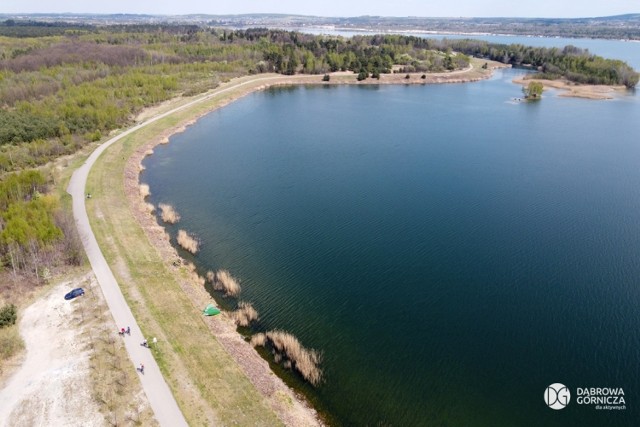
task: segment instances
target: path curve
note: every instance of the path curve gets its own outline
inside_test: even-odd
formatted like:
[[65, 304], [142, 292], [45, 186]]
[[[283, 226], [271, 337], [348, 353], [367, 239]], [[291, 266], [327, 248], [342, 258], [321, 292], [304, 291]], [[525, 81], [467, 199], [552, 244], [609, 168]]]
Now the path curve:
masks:
[[144, 375], [140, 375], [142, 386], [157, 420], [161, 426], [180, 427], [188, 425], [160, 371], [158, 366], [150, 351], [140, 345], [144, 337], [126, 301], [108, 264], [101, 251], [90, 225], [85, 203], [85, 187], [90, 170], [101, 154], [110, 146], [125, 137], [150, 124], [177, 112], [244, 86], [258, 82], [283, 79], [279, 76], [252, 79], [231, 84], [167, 112], [157, 115], [121, 133], [98, 146], [81, 167], [74, 172], [67, 189], [73, 200], [73, 214], [86, 253], [116, 324], [122, 327], [130, 326], [132, 335], [124, 338], [125, 347], [132, 363], [137, 367], [144, 363]]

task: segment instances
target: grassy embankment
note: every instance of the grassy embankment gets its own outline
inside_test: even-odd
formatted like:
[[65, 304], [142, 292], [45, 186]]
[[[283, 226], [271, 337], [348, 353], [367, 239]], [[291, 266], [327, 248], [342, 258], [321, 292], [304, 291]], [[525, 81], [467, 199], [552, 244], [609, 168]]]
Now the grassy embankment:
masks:
[[[158, 251], [154, 248], [133, 216], [125, 193], [123, 173], [127, 160], [137, 148], [163, 132], [190, 118], [199, 115], [249, 90], [246, 86], [227, 92], [220, 96], [196, 105], [151, 124], [110, 147], [97, 162], [89, 175], [88, 190], [94, 195], [87, 205], [93, 230], [131, 308], [146, 336], [159, 338], [154, 355], [188, 422], [193, 425], [209, 425], [213, 423], [251, 425], [280, 425], [279, 419], [229, 355], [210, 333], [202, 318], [201, 307], [195, 307], [183, 291], [173, 273], [169, 271]], [[260, 78], [247, 78], [240, 81], [256, 80], [250, 86], [257, 87], [264, 85]], [[189, 270], [184, 267], [180, 280], [188, 281]], [[167, 104], [167, 110], [178, 105]]]

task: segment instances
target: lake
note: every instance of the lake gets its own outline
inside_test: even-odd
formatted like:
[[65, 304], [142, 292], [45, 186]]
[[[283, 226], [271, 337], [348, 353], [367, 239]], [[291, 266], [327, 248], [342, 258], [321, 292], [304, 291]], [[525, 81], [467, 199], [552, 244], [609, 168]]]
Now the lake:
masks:
[[[323, 351], [324, 382], [316, 388], [304, 384], [294, 373], [278, 370], [285, 380], [303, 392], [333, 425], [428, 426], [628, 426], [640, 419], [640, 137], [640, 100], [632, 93], [608, 102], [560, 98], [548, 91], [539, 103], [516, 102], [522, 91], [510, 81], [524, 70], [503, 70], [487, 81], [448, 85], [299, 87], [272, 89], [253, 94], [208, 115], [145, 158], [141, 181], [151, 185], [151, 203], [169, 202], [182, 214], [181, 222], [166, 228], [174, 238], [179, 227], [199, 237], [202, 249], [193, 260], [202, 271], [226, 268], [243, 282], [242, 300], [251, 301], [261, 315], [255, 330], [283, 329], [296, 335], [305, 346]], [[575, 394], [565, 410], [551, 410], [542, 399], [547, 385], [558, 382], [571, 387], [623, 387], [627, 410], [611, 411], [577, 403]], [[234, 303], [217, 298], [225, 308]]]

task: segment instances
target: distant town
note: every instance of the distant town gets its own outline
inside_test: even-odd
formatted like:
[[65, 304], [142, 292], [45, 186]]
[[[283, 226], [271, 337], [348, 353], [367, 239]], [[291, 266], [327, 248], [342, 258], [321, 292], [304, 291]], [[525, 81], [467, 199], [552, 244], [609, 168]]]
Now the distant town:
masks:
[[101, 14], [0, 14], [0, 21], [4, 21], [6, 25], [17, 25], [38, 22], [48, 25], [59, 23], [84, 25], [143, 24], [188, 24], [239, 29], [253, 27], [264, 27], [297, 30], [308, 28], [325, 29], [334, 31], [399, 32], [430, 32], [460, 34], [501, 34], [560, 37], [596, 38], [626, 40], [640, 40], [640, 13], [605, 17], [575, 18], [570, 19], [530, 18], [405, 17], [362, 16], [358, 17], [326, 17], [278, 14], [209, 15], [205, 14], [175, 15]]

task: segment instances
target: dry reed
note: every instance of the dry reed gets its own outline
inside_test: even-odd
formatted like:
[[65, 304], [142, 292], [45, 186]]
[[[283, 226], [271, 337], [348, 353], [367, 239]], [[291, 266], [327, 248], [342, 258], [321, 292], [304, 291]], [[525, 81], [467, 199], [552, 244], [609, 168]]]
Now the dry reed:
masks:
[[251, 303], [242, 301], [238, 305], [238, 309], [231, 313], [231, 317], [237, 325], [245, 327], [249, 326], [250, 323], [258, 319], [258, 313], [252, 305]]
[[240, 284], [238, 282], [227, 270], [219, 270], [215, 275], [215, 280], [213, 284], [213, 289], [223, 292], [225, 296], [229, 296], [236, 297], [240, 294], [241, 290]]
[[211, 283], [213, 283], [215, 279], [215, 273], [212, 271], [207, 271], [206, 276], [207, 281]]
[[161, 216], [162, 220], [166, 223], [175, 224], [180, 220], [180, 216], [171, 205], [160, 203], [159, 207], [161, 211]]
[[254, 335], [251, 338], [250, 342], [252, 346], [264, 346], [266, 343], [267, 339], [265, 334], [263, 333], [258, 333]]
[[151, 194], [150, 192], [150, 188], [148, 184], [140, 184], [139, 188], [140, 192], [141, 195], [143, 199], [147, 197]]
[[145, 203], [145, 206], [147, 210], [149, 213], [153, 213], [155, 210], [156, 209], [154, 205], [150, 203]]
[[252, 337], [251, 342], [252, 346], [263, 346], [268, 342], [273, 348], [274, 354], [274, 358], [278, 363], [282, 360], [285, 367], [293, 367], [309, 382], [313, 385], [318, 385], [322, 379], [322, 371], [319, 366], [321, 362], [322, 356], [318, 351], [311, 349], [307, 349], [301, 345], [297, 338], [291, 334], [283, 331], [275, 330], [277, 331], [270, 331], [265, 334], [259, 333]]
[[188, 251], [193, 254], [197, 254], [199, 247], [199, 243], [194, 237], [190, 236], [187, 232], [183, 230], [178, 230], [177, 240], [178, 244], [184, 249]]

